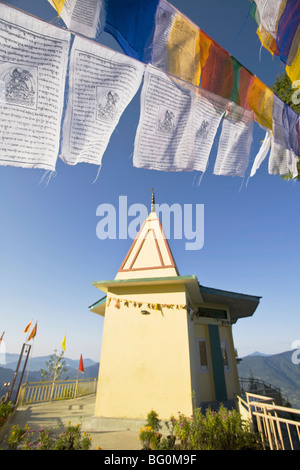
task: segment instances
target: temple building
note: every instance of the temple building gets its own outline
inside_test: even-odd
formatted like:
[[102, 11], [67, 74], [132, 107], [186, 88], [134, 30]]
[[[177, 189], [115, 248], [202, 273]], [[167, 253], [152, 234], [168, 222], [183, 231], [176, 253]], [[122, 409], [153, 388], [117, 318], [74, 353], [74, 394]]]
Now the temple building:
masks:
[[104, 325], [95, 410], [95, 418], [110, 418], [132, 420], [145, 420], [149, 411], [155, 410], [161, 419], [166, 420], [180, 412], [190, 417], [194, 408], [214, 402], [226, 402], [234, 399], [239, 392], [239, 381], [237, 369], [237, 359], [232, 334], [232, 325], [240, 319], [253, 316], [261, 297], [225, 291], [200, 285], [196, 275], [180, 276], [155, 208], [153, 199], [150, 212], [122, 263], [115, 279], [93, 282], [94, 286], [103, 292], [104, 296], [90, 307], [90, 311], [104, 317]]

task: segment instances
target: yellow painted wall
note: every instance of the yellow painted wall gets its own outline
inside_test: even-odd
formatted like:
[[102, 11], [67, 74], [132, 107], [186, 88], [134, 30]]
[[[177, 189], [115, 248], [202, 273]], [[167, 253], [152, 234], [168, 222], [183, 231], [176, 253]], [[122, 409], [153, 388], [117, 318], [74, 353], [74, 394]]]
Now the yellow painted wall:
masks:
[[[148, 413], [152, 408], [156, 411], [161, 419], [168, 419], [179, 411], [188, 415], [192, 414], [192, 394], [190, 368], [190, 349], [188, 337], [188, 315], [185, 309], [168, 309], [164, 308], [160, 311], [150, 310], [150, 315], [142, 315], [139, 307], [124, 307], [117, 309], [113, 300], [106, 309], [100, 363], [98, 387], [95, 410], [95, 416], [104, 417], [111, 417], [145, 419]], [[184, 285], [157, 286], [139, 287], [124, 287], [114, 288], [107, 296], [116, 297], [143, 302], [170, 304], [186, 304], [186, 297]]]

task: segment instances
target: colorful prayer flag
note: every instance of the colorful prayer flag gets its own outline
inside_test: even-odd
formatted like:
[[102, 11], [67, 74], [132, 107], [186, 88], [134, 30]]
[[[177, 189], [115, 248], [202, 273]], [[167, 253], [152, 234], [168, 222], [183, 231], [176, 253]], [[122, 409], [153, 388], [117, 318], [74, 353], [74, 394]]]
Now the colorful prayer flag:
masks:
[[65, 335], [62, 342], [62, 348], [65, 352], [66, 342], [66, 335]]
[[24, 330], [24, 333], [27, 333], [29, 330], [32, 323], [32, 320], [30, 320], [30, 321], [27, 325]]
[[36, 323], [29, 336], [27, 339], [27, 341], [29, 341], [35, 337], [37, 332], [37, 323]]
[[160, 0], [155, 19], [155, 30], [152, 49], [152, 64], [161, 70], [184, 81], [198, 86], [200, 82], [200, 29], [178, 11], [175, 7], [164, 0]]
[[[232, 94], [233, 86], [233, 64], [230, 55], [224, 49], [202, 32], [201, 31], [200, 40], [200, 51], [202, 51], [201, 42], [204, 41], [205, 45], [205, 55], [207, 58], [201, 69], [201, 87], [224, 98], [230, 99]], [[207, 47], [209, 45], [208, 55], [207, 53]]]
[[82, 355], [81, 353], [80, 359], [79, 366], [78, 370], [83, 373], [84, 373], [84, 367], [83, 362]]
[[127, 55], [147, 63], [150, 61], [151, 53], [151, 46], [153, 38], [155, 21], [155, 16], [159, 0], [106, 0], [104, 13], [105, 21], [104, 30], [115, 38], [125, 53]]

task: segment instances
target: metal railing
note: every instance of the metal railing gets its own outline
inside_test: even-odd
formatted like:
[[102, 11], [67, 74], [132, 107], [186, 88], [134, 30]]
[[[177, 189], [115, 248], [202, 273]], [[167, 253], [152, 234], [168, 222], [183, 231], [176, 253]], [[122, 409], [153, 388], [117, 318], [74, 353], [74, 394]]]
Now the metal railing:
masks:
[[244, 419], [252, 422], [253, 426], [253, 430], [259, 433], [261, 437], [264, 449], [269, 450], [300, 450], [300, 410], [276, 405], [273, 398], [246, 392], [246, 401], [238, 395], [238, 405], [239, 411]]
[[268, 397], [273, 398], [273, 399], [277, 405], [283, 405], [283, 400], [280, 388], [273, 385], [264, 380], [250, 377], [248, 378], [239, 378], [240, 388], [242, 397], [247, 392]]
[[95, 378], [89, 378], [87, 379], [79, 379], [59, 381], [39, 382], [26, 383], [22, 385], [18, 400], [18, 405], [47, 402], [66, 399], [75, 398], [91, 394], [96, 393], [97, 379]]

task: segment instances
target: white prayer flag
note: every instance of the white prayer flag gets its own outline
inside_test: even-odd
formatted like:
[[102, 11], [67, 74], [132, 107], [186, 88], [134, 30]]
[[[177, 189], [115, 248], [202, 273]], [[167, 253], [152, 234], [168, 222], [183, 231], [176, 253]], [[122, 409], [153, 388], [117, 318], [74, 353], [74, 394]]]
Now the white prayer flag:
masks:
[[256, 156], [250, 173], [250, 177], [254, 176], [256, 172], [266, 157], [270, 149], [271, 143], [271, 133], [267, 128], [266, 132], [265, 137], [259, 151]]
[[199, 89], [195, 107], [195, 117], [194, 121], [195, 127], [195, 146], [190, 167], [195, 170], [205, 172], [207, 167], [209, 157], [220, 122], [226, 111], [228, 100], [207, 91], [203, 89]]
[[274, 141], [272, 136], [270, 157], [269, 158], [269, 164], [268, 168], [269, 174], [276, 175], [285, 176], [289, 176], [290, 174], [294, 177], [298, 176], [297, 164], [298, 158], [293, 151], [285, 148], [279, 144]]
[[0, 164], [30, 168], [41, 168], [54, 171], [59, 149], [61, 119], [63, 106], [66, 73], [70, 39], [70, 33], [2, 4], [0, 4], [0, 151]]
[[63, 132], [61, 158], [65, 163], [73, 165], [82, 162], [101, 165], [102, 158], [112, 134], [117, 125], [122, 114], [137, 92], [141, 84], [145, 65], [131, 58], [83, 38], [75, 37], [70, 57], [69, 92], [67, 107], [63, 127]]
[[91, 38], [95, 38], [100, 17], [100, 13], [102, 4], [102, 0], [48, 0], [49, 2], [58, 13], [66, 25], [68, 29]]
[[253, 113], [246, 110], [232, 103], [231, 102], [229, 114], [223, 119], [222, 129], [219, 141], [218, 151], [214, 168], [214, 174], [218, 175], [235, 176], [243, 177], [248, 166], [252, 141], [253, 123]]
[[259, 16], [260, 22], [267, 32], [271, 34], [273, 38], [276, 38], [277, 30], [277, 26], [280, 8], [283, 4], [282, 0], [254, 0], [257, 6], [259, 12]]
[[194, 117], [195, 91], [181, 85], [176, 81], [171, 79], [161, 71], [148, 65], [146, 69], [141, 96], [141, 102], [140, 119], [135, 139], [133, 162], [135, 167], [166, 171], [174, 171], [191, 170], [191, 159], [194, 149], [195, 131], [193, 121]]

